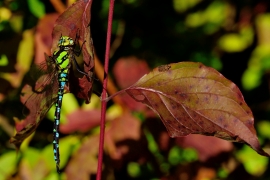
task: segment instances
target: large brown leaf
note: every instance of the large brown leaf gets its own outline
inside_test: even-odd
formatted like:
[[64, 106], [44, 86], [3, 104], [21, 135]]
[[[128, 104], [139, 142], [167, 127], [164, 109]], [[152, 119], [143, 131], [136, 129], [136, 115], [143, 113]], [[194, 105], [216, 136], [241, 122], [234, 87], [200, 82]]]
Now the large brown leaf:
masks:
[[189, 134], [200, 134], [219, 137], [220, 138], [237, 142], [243, 142], [249, 145], [260, 154], [266, 156], [270, 156], [261, 149], [254, 127], [254, 119], [251, 111], [245, 102], [243, 97], [238, 87], [215, 70], [200, 63], [188, 62], [182, 62], [158, 67], [148, 74], [144, 76], [136, 83], [124, 90], [137, 101], [144, 103], [153, 109], [160, 117], [171, 137], [185, 136]]
[[53, 39], [52, 43], [51, 54], [57, 49], [58, 41], [61, 36], [68, 36], [74, 39], [76, 39], [77, 34], [79, 34], [79, 40], [81, 45], [84, 41], [85, 42], [82, 48], [83, 59], [84, 61], [83, 71], [88, 74], [88, 78], [84, 75], [81, 79], [75, 76], [72, 68], [69, 79], [70, 81], [69, 87], [70, 91], [75, 95], [80, 98], [85, 99], [87, 104], [90, 103], [90, 99], [92, 91], [93, 77], [92, 79], [94, 68], [94, 59], [93, 44], [90, 31], [90, 20], [91, 18], [90, 13], [92, 2], [92, 0], [79, 0], [66, 9], [58, 18], [55, 23], [52, 34]]

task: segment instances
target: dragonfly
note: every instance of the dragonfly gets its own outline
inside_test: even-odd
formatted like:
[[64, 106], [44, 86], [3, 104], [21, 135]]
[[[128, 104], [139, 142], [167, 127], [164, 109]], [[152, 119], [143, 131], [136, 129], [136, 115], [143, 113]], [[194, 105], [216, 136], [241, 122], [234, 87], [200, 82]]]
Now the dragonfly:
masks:
[[[78, 44], [78, 32], [74, 41], [70, 36], [61, 36], [58, 42], [58, 49], [53, 52], [52, 56], [47, 56], [45, 53], [46, 65], [41, 65], [38, 69], [43, 72], [46, 76], [41, 76], [37, 81], [34, 93], [26, 100], [25, 105], [27, 107], [33, 107], [31, 111], [36, 111], [32, 117], [36, 118], [38, 122], [43, 119], [47, 113], [50, 108], [55, 104], [54, 124], [53, 131], [53, 145], [54, 159], [56, 163], [56, 169], [59, 174], [60, 172], [60, 164], [59, 141], [59, 129], [61, 109], [62, 104], [63, 96], [65, 92], [65, 87], [68, 86], [69, 80], [69, 74], [73, 64], [75, 66], [76, 70], [80, 73], [91, 79], [89, 75], [83, 71], [81, 71], [75, 57], [80, 55], [85, 41], [83, 43], [79, 50], [75, 50], [75, 48]], [[46, 70], [44, 70], [44, 66], [46, 66]]]

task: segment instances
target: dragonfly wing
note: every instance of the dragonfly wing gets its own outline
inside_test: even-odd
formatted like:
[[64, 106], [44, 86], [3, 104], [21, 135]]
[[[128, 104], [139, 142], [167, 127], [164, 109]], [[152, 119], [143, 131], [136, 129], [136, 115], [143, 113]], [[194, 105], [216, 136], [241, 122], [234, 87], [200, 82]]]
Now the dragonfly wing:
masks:
[[[22, 141], [26, 138], [36, 129], [40, 122], [46, 115], [49, 110], [55, 102], [57, 97], [58, 85], [56, 69], [49, 63], [53, 60], [49, 58], [51, 57], [45, 55], [46, 61], [38, 66], [34, 65], [31, 69], [35, 71], [36, 75], [36, 79], [35, 84], [31, 86], [27, 84], [22, 90], [21, 101], [25, 106], [23, 113], [26, 117], [25, 119], [16, 124], [16, 128], [17, 132], [15, 136], [11, 140], [12, 143], [19, 146]], [[28, 111], [28, 113], [25, 112]]]

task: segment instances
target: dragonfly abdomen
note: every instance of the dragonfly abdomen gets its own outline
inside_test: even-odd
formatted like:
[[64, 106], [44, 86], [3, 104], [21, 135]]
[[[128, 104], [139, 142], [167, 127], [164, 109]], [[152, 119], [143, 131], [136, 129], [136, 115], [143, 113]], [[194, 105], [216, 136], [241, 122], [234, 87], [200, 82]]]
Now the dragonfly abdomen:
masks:
[[56, 110], [55, 109], [54, 122], [54, 127], [53, 132], [54, 136], [53, 145], [54, 153], [54, 157], [56, 164], [57, 171], [59, 172], [60, 157], [59, 150], [59, 132], [60, 116], [62, 103], [64, 92], [64, 88], [68, 80], [68, 74], [64, 72], [60, 72], [58, 75], [59, 86], [57, 100], [55, 104]]

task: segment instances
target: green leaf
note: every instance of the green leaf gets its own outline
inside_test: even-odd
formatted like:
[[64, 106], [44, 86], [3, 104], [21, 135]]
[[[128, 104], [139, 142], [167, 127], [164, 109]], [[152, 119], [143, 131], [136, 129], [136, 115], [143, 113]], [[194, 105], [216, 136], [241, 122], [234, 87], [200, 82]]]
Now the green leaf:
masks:
[[255, 176], [257, 176], [262, 175], [265, 171], [266, 170], [269, 159], [270, 158], [265, 158], [267, 157], [260, 156], [249, 148], [248, 146], [244, 146], [241, 150], [236, 153], [236, 156], [238, 160], [242, 162], [246, 170], [246, 171]]
[[190, 162], [194, 161], [198, 159], [198, 155], [196, 150], [191, 148], [187, 148], [183, 149], [183, 154], [182, 152], [184, 160], [188, 162]]
[[248, 45], [247, 43], [240, 35], [231, 33], [232, 34], [227, 34], [222, 36], [219, 40], [219, 45], [222, 50], [229, 52], [239, 52], [244, 50]]
[[168, 161], [171, 163], [169, 164], [175, 165], [179, 164], [182, 160], [181, 153], [181, 149], [179, 147], [175, 146], [172, 148], [171, 149], [168, 156]]
[[200, 62], [208, 66], [210, 66], [216, 69], [217, 70], [221, 70], [222, 68], [222, 63], [220, 59], [214, 54], [207, 53], [203, 52], [194, 52], [191, 57], [192, 61], [199, 62]]
[[243, 74], [242, 79], [242, 84], [244, 89], [247, 90], [251, 90], [257, 87], [261, 84], [261, 79], [262, 75], [261, 71], [259, 71], [256, 69], [252, 68], [248, 68]]
[[14, 172], [17, 165], [16, 163], [17, 155], [15, 151], [11, 151], [1, 155], [0, 158], [0, 180], [5, 180]]
[[139, 164], [134, 162], [130, 162], [127, 167], [128, 174], [132, 177], [135, 178], [139, 176], [140, 176], [141, 173], [140, 166]]
[[[66, 122], [66, 115], [71, 113], [79, 109], [79, 105], [77, 100], [73, 94], [69, 93], [65, 94], [64, 95], [62, 104], [61, 113], [61, 117], [60, 121], [61, 123]], [[55, 107], [56, 106], [52, 106], [49, 111], [48, 110], [47, 116], [50, 120], [54, 121]]]
[[181, 13], [182, 13], [189, 9], [193, 7], [201, 1], [202, 0], [173, 0], [173, 6], [176, 12]]
[[[68, 136], [64, 138], [62, 138], [59, 140], [60, 162], [60, 168], [64, 167], [67, 164], [68, 160], [75, 149], [79, 141], [77, 137], [73, 136]], [[55, 165], [53, 149], [52, 144], [45, 147], [42, 152], [42, 156], [44, 160], [48, 166], [50, 170], [51, 170], [55, 169]]]
[[186, 17], [185, 24], [190, 27], [195, 28], [203, 25], [207, 21], [205, 17], [203, 16], [203, 12], [196, 12], [191, 14], [190, 14]]
[[66, 114], [72, 113], [73, 112], [79, 109], [79, 105], [77, 100], [74, 95], [75, 94], [67, 93], [69, 94], [65, 94], [63, 98], [63, 100], [62, 111]]
[[44, 16], [45, 12], [45, 7], [43, 3], [39, 0], [28, 0], [28, 4], [29, 8], [32, 13], [33, 14], [38, 18], [40, 18]]
[[270, 123], [268, 119], [268, 121], [264, 120], [266, 121], [261, 121], [257, 124], [258, 128], [258, 131], [261, 136], [265, 137], [270, 139]]
[[2, 54], [0, 58], [0, 66], [7, 66], [8, 64], [8, 59], [6, 55], [4, 54]]
[[185, 24], [190, 27], [194, 28], [205, 25], [204, 26], [203, 29], [206, 34], [211, 34], [217, 31], [223, 23], [225, 21], [227, 13], [226, 12], [227, 6], [228, 5], [221, 1], [214, 1], [204, 10], [206, 11], [199, 11], [192, 13], [188, 14], [185, 21]]
[[153, 136], [149, 131], [145, 130], [144, 131], [144, 132], [148, 142], [148, 149], [153, 153], [158, 153], [159, 151], [158, 145], [157, 144]]
[[239, 33], [232, 33], [223, 35], [219, 40], [219, 47], [223, 50], [231, 53], [234, 52], [238, 52], [242, 51], [252, 44], [254, 37], [254, 35], [253, 28], [249, 26], [245, 27], [243, 27], [241, 28]]
[[19, 47], [17, 55], [17, 59], [19, 68], [24, 70], [23, 74], [24, 73], [28, 71], [32, 62], [32, 61], [34, 54], [34, 34], [32, 30], [25, 30], [23, 33], [23, 38], [19, 45]]
[[38, 160], [40, 157], [41, 156], [40, 151], [39, 151], [36, 149], [29, 147], [23, 152], [24, 159], [28, 159], [27, 160], [29, 163], [32, 169], [35, 166], [38, 161]]

